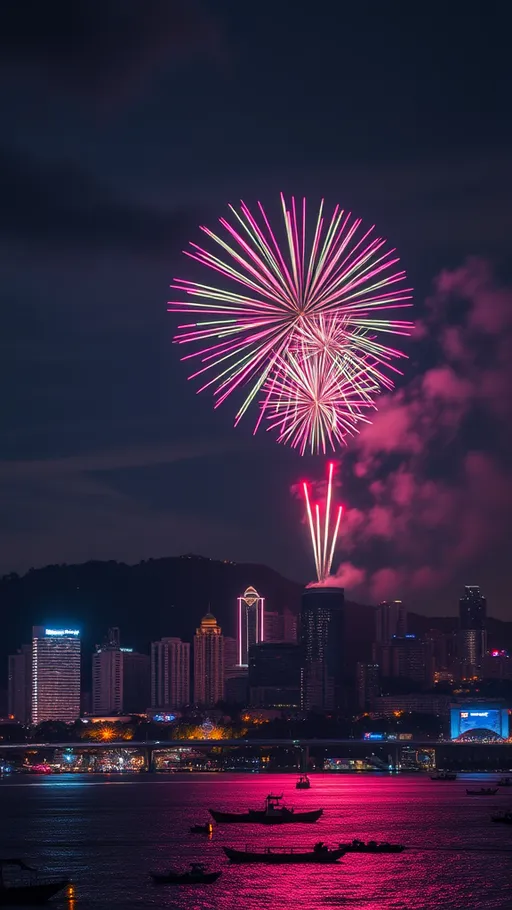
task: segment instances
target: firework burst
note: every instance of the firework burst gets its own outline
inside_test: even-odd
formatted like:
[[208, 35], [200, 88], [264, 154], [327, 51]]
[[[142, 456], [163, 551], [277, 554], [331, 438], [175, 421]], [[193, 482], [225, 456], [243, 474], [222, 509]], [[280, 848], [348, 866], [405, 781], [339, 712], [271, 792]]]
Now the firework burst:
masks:
[[304, 482], [303, 487], [307, 518], [310, 532], [318, 582], [323, 582], [329, 577], [335, 551], [339, 529], [343, 511], [342, 505], [335, 507], [335, 519], [332, 514], [332, 492], [334, 464], [330, 463], [328, 467], [328, 476], [327, 491], [323, 519], [320, 512], [319, 503], [313, 504], [311, 500], [311, 492], [308, 483]]
[[[404, 354], [376, 340], [381, 333], [408, 335], [410, 322], [382, 318], [387, 311], [412, 305], [410, 289], [404, 288], [405, 271], [399, 269], [395, 250], [385, 250], [385, 241], [337, 206], [330, 219], [325, 217], [323, 201], [309, 237], [306, 231], [306, 202], [297, 210], [294, 198], [289, 209], [281, 195], [285, 240], [280, 244], [260, 203], [257, 220], [242, 201], [239, 212], [231, 205], [232, 223], [221, 217], [223, 237], [201, 227], [216, 249], [214, 253], [194, 243], [186, 254], [222, 277], [222, 287], [176, 279], [172, 286], [187, 298], [169, 302], [169, 311], [192, 314], [200, 320], [180, 325], [174, 340], [179, 344], [192, 344], [199, 347], [181, 359], [198, 363], [189, 379], [201, 378], [200, 391], [212, 387], [216, 407], [241, 387], [245, 396], [236, 414], [235, 425], [255, 400], [261, 405], [256, 430], [265, 416], [270, 419], [269, 428], [277, 428], [280, 440], [305, 450], [308, 443], [307, 419], [301, 416], [301, 428], [292, 429], [292, 413], [306, 414], [306, 398], [316, 403], [311, 413], [309, 441], [312, 451], [325, 450], [326, 441], [333, 447], [362, 420], [360, 409], [367, 406], [366, 395], [394, 385], [386, 370], [399, 372], [392, 362]], [[355, 397], [348, 393], [351, 379], [354, 383]], [[336, 392], [341, 396], [335, 406]]]

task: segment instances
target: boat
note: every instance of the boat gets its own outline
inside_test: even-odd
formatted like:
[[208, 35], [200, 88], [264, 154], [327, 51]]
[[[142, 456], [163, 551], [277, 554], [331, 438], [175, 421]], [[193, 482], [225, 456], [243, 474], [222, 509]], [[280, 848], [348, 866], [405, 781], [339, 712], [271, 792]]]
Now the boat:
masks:
[[340, 848], [343, 848], [345, 852], [360, 853], [400, 853], [405, 850], [405, 846], [401, 844], [394, 844], [386, 842], [379, 843], [375, 841], [370, 841], [366, 843], [355, 838], [350, 844], [340, 844]]
[[497, 783], [498, 787], [508, 787], [512, 786], [512, 777], [502, 777]]
[[272, 824], [297, 823], [315, 823], [323, 813], [323, 809], [304, 811], [298, 811], [281, 805], [282, 796], [268, 794], [265, 801], [265, 808], [261, 810], [249, 810], [244, 813], [231, 813], [210, 809], [210, 814], [216, 823], [249, 823]]
[[485, 788], [483, 787], [479, 789], [470, 789], [466, 788], [466, 794], [473, 796], [495, 796], [498, 792], [498, 787], [493, 788], [491, 787]]
[[207, 834], [209, 835], [213, 833], [213, 826], [211, 822], [208, 822], [203, 825], [196, 824], [190, 827], [190, 833], [197, 834]]
[[187, 885], [210, 884], [214, 883], [221, 875], [221, 871], [210, 872], [206, 872], [204, 864], [200, 863], [191, 863], [189, 871], [182, 872], [171, 870], [167, 873], [150, 873], [154, 883], [161, 885], [166, 884]]
[[234, 863], [257, 863], [273, 865], [288, 864], [334, 864], [344, 855], [345, 851], [343, 847], [330, 849], [321, 842], [317, 842], [312, 850], [305, 852], [298, 849], [281, 849], [268, 847], [261, 851], [241, 850], [228, 847], [223, 847], [224, 852], [230, 861]]
[[296, 789], [311, 789], [311, 783], [307, 775], [301, 775], [299, 779], [296, 783]]
[[[38, 871], [19, 859], [0, 859], [0, 906], [25, 906], [42, 905], [70, 885], [69, 879], [60, 879], [52, 880], [40, 878]], [[5, 880], [4, 869], [10, 867], [18, 871], [18, 879], [12, 883]]]
[[505, 824], [512, 825], [512, 811], [506, 811], [498, 814], [491, 817], [491, 820], [495, 823], [500, 823]]
[[457, 779], [457, 775], [456, 772], [444, 771], [438, 771], [435, 775], [431, 775], [430, 779], [434, 781], [453, 781]]

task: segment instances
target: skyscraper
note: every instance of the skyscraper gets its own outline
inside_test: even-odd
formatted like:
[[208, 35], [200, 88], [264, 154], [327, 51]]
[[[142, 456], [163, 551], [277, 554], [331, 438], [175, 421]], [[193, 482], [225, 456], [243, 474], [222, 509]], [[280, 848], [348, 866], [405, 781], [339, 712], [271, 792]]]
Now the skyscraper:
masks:
[[462, 664], [472, 668], [480, 667], [487, 648], [487, 633], [486, 629], [487, 613], [487, 604], [486, 599], [481, 593], [479, 586], [465, 586], [463, 596], [459, 602], [459, 658]]
[[363, 711], [370, 709], [373, 705], [374, 700], [380, 695], [380, 669], [378, 664], [358, 662], [356, 666], [356, 679], [358, 708]]
[[114, 630], [109, 630], [109, 634], [103, 645], [97, 646], [92, 659], [92, 709], [94, 714], [112, 714], [121, 713], [123, 709], [123, 656], [119, 644], [119, 636], [114, 634]]
[[190, 644], [184, 642], [178, 638], [170, 637], [151, 643], [151, 707], [163, 709], [179, 709], [190, 703]]
[[194, 699], [197, 704], [211, 707], [224, 698], [224, 640], [221, 629], [213, 615], [208, 613], [203, 618], [194, 638]]
[[22, 645], [21, 649], [14, 655], [9, 655], [8, 660], [8, 715], [23, 725], [31, 723], [31, 711], [32, 689], [31, 681], [32, 673], [32, 645]]
[[264, 640], [264, 600], [253, 587], [248, 587], [242, 596], [238, 598], [238, 626], [237, 630], [238, 646], [238, 665], [248, 667], [249, 647]]
[[68, 723], [74, 722], [80, 715], [80, 660], [81, 648], [78, 629], [34, 627], [32, 643], [32, 722], [36, 724], [49, 720], [59, 720]]
[[375, 616], [376, 622], [376, 627], [375, 640], [377, 644], [385, 644], [391, 641], [394, 636], [404, 637], [407, 633], [407, 612], [402, 600], [382, 601], [377, 608]]
[[281, 642], [265, 642], [251, 647], [249, 657], [249, 673], [250, 701], [251, 705], [262, 707], [300, 707], [301, 649], [297, 644]]
[[301, 704], [304, 710], [331, 710], [339, 708], [343, 704], [344, 664], [344, 592], [343, 588], [311, 586], [305, 589], [302, 595], [300, 623], [302, 652]]

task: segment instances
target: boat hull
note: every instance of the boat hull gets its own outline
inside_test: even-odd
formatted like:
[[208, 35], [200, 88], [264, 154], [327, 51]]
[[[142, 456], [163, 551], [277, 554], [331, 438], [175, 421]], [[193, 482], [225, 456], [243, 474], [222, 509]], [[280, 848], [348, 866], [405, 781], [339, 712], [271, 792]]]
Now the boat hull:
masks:
[[498, 788], [490, 789], [481, 791], [477, 790], [466, 789], [466, 794], [472, 796], [495, 796], [498, 792]]
[[331, 864], [335, 863], [343, 856], [345, 851], [341, 849], [323, 852], [293, 853], [253, 853], [242, 851], [227, 847], [223, 847], [224, 852], [232, 863], [277, 865], [288, 864]]
[[15, 906], [31, 906], [44, 904], [70, 884], [68, 880], [55, 881], [56, 882], [0, 888], [0, 906], [14, 907]]
[[214, 883], [222, 873], [218, 872], [206, 873], [200, 876], [195, 876], [188, 874], [162, 874], [152, 873], [151, 876], [155, 884], [163, 885], [167, 884], [176, 885], [201, 885]]
[[348, 853], [375, 854], [395, 854], [402, 853], [405, 849], [405, 845], [392, 845], [388, 847], [376, 846], [378, 847], [357, 847], [348, 844], [346, 845], [342, 845], [345, 852]]
[[210, 809], [209, 812], [216, 823], [241, 823], [264, 824], [269, 825], [299, 823], [314, 823], [322, 816], [323, 809], [306, 812], [285, 812], [279, 815], [268, 814], [264, 811], [250, 811], [246, 813], [225, 813]]

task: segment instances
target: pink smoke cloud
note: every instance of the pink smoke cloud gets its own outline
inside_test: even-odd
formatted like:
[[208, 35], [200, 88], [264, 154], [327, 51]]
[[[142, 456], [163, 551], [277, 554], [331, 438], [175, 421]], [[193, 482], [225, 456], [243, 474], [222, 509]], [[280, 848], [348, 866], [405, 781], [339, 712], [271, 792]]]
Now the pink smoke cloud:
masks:
[[512, 419], [512, 289], [497, 286], [488, 263], [470, 259], [462, 268], [441, 273], [435, 283], [435, 294], [428, 300], [419, 340], [428, 335], [429, 352], [436, 349], [439, 361], [396, 391], [383, 397], [372, 425], [364, 428], [351, 445], [351, 456], [342, 463], [345, 476], [352, 474], [352, 486], [361, 487], [365, 507], [347, 508], [342, 527], [341, 546], [363, 565], [372, 565], [363, 582], [371, 599], [406, 596], [413, 598], [419, 592], [443, 590], [450, 580], [470, 572], [473, 579], [475, 567], [492, 558], [509, 533], [512, 508], [512, 441], [509, 429]]

